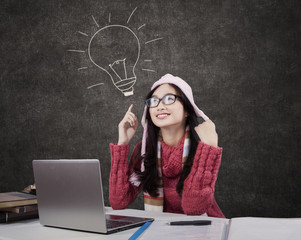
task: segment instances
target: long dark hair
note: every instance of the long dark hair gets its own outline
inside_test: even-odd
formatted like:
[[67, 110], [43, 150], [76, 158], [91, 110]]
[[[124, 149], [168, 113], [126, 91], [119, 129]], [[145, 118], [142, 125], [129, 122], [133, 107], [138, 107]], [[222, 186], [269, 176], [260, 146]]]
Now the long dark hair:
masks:
[[[159, 179], [157, 167], [157, 145], [158, 135], [160, 128], [154, 125], [151, 119], [148, 107], [146, 114], [146, 119], [148, 123], [148, 129], [146, 143], [146, 148], [145, 155], [141, 157], [144, 159], [145, 172], [139, 174], [141, 182], [143, 187], [143, 191], [147, 192], [154, 197], [158, 196], [158, 181]], [[186, 125], [188, 125], [190, 130], [190, 149], [188, 157], [183, 167], [179, 181], [176, 188], [177, 192], [181, 196], [183, 189], [184, 180], [186, 179], [191, 170], [196, 150], [200, 139], [194, 129], [198, 124], [198, 120], [193, 107], [190, 102], [180, 88], [173, 84], [170, 84], [177, 92], [184, 107], [184, 109], [188, 114]], [[147, 93], [146, 99], [150, 98], [155, 90], [160, 86]]]

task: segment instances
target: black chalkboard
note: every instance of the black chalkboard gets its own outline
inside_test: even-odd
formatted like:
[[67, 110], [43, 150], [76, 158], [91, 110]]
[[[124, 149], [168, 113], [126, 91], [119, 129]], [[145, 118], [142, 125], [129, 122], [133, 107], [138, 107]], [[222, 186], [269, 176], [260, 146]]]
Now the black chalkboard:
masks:
[[[31, 161], [36, 159], [79, 158], [97, 158], [101, 160], [106, 205], [108, 205], [108, 184], [110, 165], [109, 143], [117, 141], [117, 126], [130, 104], [134, 103], [134, 112], [141, 119], [144, 98], [154, 81], [167, 73], [180, 76], [192, 86], [197, 105], [215, 122], [219, 136], [219, 145], [223, 147], [223, 157], [216, 189], [216, 199], [226, 216], [301, 217], [301, 202], [300, 177], [301, 173], [300, 148], [300, 54], [300, 1], [202, 1], [198, 0], [152, 1], [56, 0], [49, 1], [37, 0], [2, 0], [0, 11], [1, 76], [0, 81], [0, 127], [1, 131], [0, 146], [0, 192], [21, 190], [34, 182]], [[118, 89], [111, 79], [113, 69], [121, 75], [123, 64], [130, 62], [125, 83], [131, 90]], [[106, 72], [98, 64], [105, 56], [112, 67]], [[141, 137], [142, 131], [141, 126], [131, 143], [131, 150]], [[143, 208], [141, 196], [130, 207]], [[113, 43], [114, 39], [120, 39], [119, 43]], [[99, 53], [100, 45], [105, 45]], [[106, 31], [105, 37], [99, 34]], [[125, 45], [131, 42], [131, 48]], [[126, 47], [126, 56], [122, 53]], [[113, 49], [116, 57], [112, 57]]]

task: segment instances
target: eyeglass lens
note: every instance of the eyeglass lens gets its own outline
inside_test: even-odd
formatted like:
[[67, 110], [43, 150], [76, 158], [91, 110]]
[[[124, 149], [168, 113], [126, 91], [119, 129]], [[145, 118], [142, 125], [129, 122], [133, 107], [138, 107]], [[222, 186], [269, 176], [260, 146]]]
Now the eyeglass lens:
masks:
[[155, 107], [159, 105], [159, 104], [161, 100], [164, 105], [169, 105], [174, 103], [176, 99], [176, 95], [170, 94], [168, 94], [166, 95], [161, 98], [153, 97], [147, 100], [147, 105], [150, 107]]

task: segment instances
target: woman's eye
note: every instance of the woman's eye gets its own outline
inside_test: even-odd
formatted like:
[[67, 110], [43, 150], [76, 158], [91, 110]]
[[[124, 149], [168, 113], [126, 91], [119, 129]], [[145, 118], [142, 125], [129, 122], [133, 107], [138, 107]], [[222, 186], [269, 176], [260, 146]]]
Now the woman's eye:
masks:
[[170, 95], [171, 96], [166, 96], [165, 98], [165, 102], [168, 103], [173, 103], [175, 99], [174, 100], [174, 96]]
[[151, 105], [156, 105], [158, 103], [158, 99], [152, 98], [151, 101]]

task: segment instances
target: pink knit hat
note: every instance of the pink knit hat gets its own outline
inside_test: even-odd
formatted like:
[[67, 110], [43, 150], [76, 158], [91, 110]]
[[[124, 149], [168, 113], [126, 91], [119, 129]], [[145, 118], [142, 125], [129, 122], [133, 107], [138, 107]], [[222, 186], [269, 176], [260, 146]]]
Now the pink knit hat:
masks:
[[[151, 88], [151, 90], [155, 89], [157, 86], [168, 83], [173, 84], [180, 88], [192, 105], [197, 116], [198, 117], [202, 117], [205, 121], [209, 119], [196, 105], [194, 101], [192, 90], [190, 86], [183, 80], [180, 77], [174, 76], [170, 74], [166, 74], [157, 81], [155, 82]], [[142, 118], [141, 123], [144, 129], [143, 133], [142, 142], [141, 155], [145, 154], [146, 145], [147, 131], [148, 123], [146, 119], [147, 107], [145, 104], [144, 112]], [[141, 170], [143, 173], [145, 169], [144, 164], [142, 161]]]

